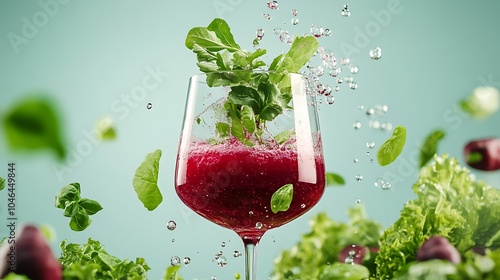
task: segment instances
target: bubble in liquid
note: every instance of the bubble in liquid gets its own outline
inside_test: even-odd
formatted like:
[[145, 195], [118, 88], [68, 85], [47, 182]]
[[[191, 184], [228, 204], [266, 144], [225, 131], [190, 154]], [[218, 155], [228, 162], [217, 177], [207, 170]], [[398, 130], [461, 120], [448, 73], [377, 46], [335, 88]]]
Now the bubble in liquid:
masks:
[[264, 19], [269, 20], [273, 19], [272, 18], [272, 16], [266, 13], [263, 13], [262, 15]]
[[375, 143], [373, 142], [367, 142], [366, 145], [367, 148], [373, 149], [375, 147]]
[[267, 7], [272, 10], [277, 10], [279, 7], [279, 5], [278, 1], [268, 1], [267, 3]]
[[253, 215], [254, 214], [253, 211], [249, 211], [249, 215]]
[[151, 107], [153, 106], [152, 103], [148, 103], [146, 107], [147, 107], [148, 110], [153, 108]]
[[234, 251], [233, 256], [236, 258], [242, 256], [242, 253], [238, 251]]
[[331, 36], [332, 34], [332, 30], [327, 28], [327, 29], [324, 30], [324, 35], [327, 36]]
[[174, 266], [179, 266], [181, 264], [181, 260], [180, 257], [176, 256], [172, 256], [170, 262], [171, 260], [171, 265]]
[[363, 180], [363, 176], [361, 175], [356, 175], [355, 177], [356, 181], [360, 182], [361, 181]]
[[331, 95], [325, 97], [325, 101], [330, 105], [334, 104], [335, 102], [335, 98]]
[[369, 51], [369, 55], [372, 59], [376, 60], [380, 59], [382, 55], [382, 51], [380, 47], [377, 47]]
[[184, 265], [187, 265], [191, 263], [191, 259], [188, 257], [184, 257], [183, 262]]
[[359, 72], [359, 68], [357, 66], [351, 65], [350, 70], [351, 73], [353, 74], [357, 74]]
[[258, 28], [256, 32], [256, 35], [257, 39], [261, 40], [264, 36], [265, 35], [265, 31], [261, 28]]
[[318, 38], [322, 36], [324, 32], [324, 30], [322, 26], [319, 26], [315, 24], [312, 24], [310, 31], [313, 36]]
[[260, 230], [261, 228], [262, 230], [263, 224], [261, 222], [257, 222], [255, 226], [255, 228]]
[[298, 25], [299, 23], [299, 19], [297, 18], [292, 18], [291, 21], [292, 25]]
[[361, 122], [357, 121], [359, 122], [355, 122], [353, 125], [354, 128], [357, 129], [361, 128]]
[[306, 206], [306, 204], [301, 204], [301, 208], [304, 209]]
[[291, 13], [293, 16], [298, 16], [298, 10], [294, 9], [293, 10], [292, 8]]
[[176, 229], [176, 222], [172, 220], [171, 220], [167, 223], [166, 228], [171, 231], [172, 231]]

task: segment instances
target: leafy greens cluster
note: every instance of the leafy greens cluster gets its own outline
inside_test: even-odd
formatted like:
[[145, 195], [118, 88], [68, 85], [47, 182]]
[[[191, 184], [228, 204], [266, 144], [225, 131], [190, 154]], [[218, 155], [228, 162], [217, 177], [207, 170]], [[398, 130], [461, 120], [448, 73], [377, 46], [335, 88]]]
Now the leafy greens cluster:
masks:
[[226, 138], [232, 135], [244, 144], [252, 146], [255, 140], [261, 139], [264, 132], [266, 121], [272, 121], [286, 109], [291, 109], [289, 104], [292, 97], [291, 91], [290, 80], [288, 73], [296, 73], [309, 61], [316, 51], [319, 44], [314, 36], [308, 36], [296, 37], [287, 53], [279, 54], [269, 66], [260, 58], [267, 53], [265, 49], [258, 49], [253, 52], [246, 51], [236, 43], [228, 25], [223, 19], [216, 18], [206, 27], [195, 27], [190, 30], [186, 38], [185, 45], [197, 55], [197, 65], [202, 72], [206, 73], [207, 77], [206, 81], [209, 87], [229, 86], [230, 90], [224, 108], [230, 121], [227, 123], [221, 122], [216, 125], [216, 132], [219, 137]]

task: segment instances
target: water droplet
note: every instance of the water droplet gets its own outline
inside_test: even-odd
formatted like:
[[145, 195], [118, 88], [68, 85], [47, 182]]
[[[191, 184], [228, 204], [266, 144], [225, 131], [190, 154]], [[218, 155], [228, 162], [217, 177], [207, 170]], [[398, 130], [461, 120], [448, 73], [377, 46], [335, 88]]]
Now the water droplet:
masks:
[[263, 13], [262, 15], [264, 19], [269, 20], [273, 19], [272, 18], [272, 16], [267, 13]]
[[370, 156], [370, 152], [368, 150], [366, 153], [366, 156]]
[[374, 115], [375, 111], [374, 108], [369, 108], [368, 110], [367, 108], [366, 114], [367, 116], [371, 116]]
[[261, 40], [264, 36], [265, 35], [265, 31], [261, 28], [258, 28], [256, 32], [257, 39]]
[[213, 277], [212, 275], [211, 280], [217, 280], [217, 279], [214, 275]]
[[171, 260], [171, 265], [174, 266], [179, 266], [181, 264], [181, 260], [180, 257], [176, 256], [172, 256], [170, 262]]
[[148, 111], [150, 109], [152, 109], [152, 105], [153, 107], [152, 103], [148, 103], [147, 106]]
[[378, 121], [371, 121], [370, 123], [370, 127], [374, 128], [375, 129], [379, 129], [380, 127], [380, 122]]
[[301, 208], [304, 209], [306, 206], [306, 204], [301, 204]]
[[298, 10], [294, 9], [293, 10], [292, 8], [291, 13], [293, 16], [298, 16]]
[[353, 74], [357, 74], [359, 72], [359, 68], [357, 66], [351, 65], [350, 70], [351, 73]]
[[221, 247], [225, 247], [226, 245], [225, 241], [224, 243], [223, 241], [221, 244]]
[[242, 253], [238, 251], [234, 251], [233, 256], [236, 258], [242, 256]]
[[357, 121], [359, 122], [355, 122], [353, 125], [354, 128], [357, 129], [361, 128], [361, 122]]
[[330, 85], [328, 85], [325, 87], [324, 94], [326, 96], [332, 95], [331, 94], [333, 89], [332, 88]]
[[249, 211], [249, 215], [253, 215], [254, 214], [253, 211]]
[[348, 58], [344, 58], [346, 57], [343, 58], [342, 57], [340, 61], [341, 65], [346, 65], [350, 63], [350, 59]]
[[354, 163], [357, 163], [359, 161], [358, 158], [355, 158], [354, 161]]
[[356, 181], [360, 182], [361, 181], [363, 180], [363, 176], [361, 175], [356, 175], [355, 177]]
[[272, 10], [277, 10], [279, 7], [278, 1], [268, 1], [267, 4], [268, 8]]
[[222, 256], [220, 256], [217, 260], [217, 264], [219, 267], [223, 267], [227, 265], [227, 261], [226, 257]]
[[350, 82], [349, 85], [350, 89], [355, 90], [358, 88], [358, 84], [355, 82]]
[[375, 147], [375, 143], [373, 142], [367, 142], [366, 145], [367, 148], [373, 149]]
[[349, 17], [350, 15], [349, 5], [347, 4], [345, 4], [342, 9], [341, 14], [341, 15], [345, 17]]
[[383, 177], [379, 177], [375, 180], [374, 185], [375, 187], [380, 188], [384, 190], [387, 190], [391, 188], [391, 183], [384, 178]]
[[343, 78], [338, 78], [337, 81], [338, 84], [342, 84], [343, 82]]
[[175, 239], [172, 239], [171, 241], [172, 243], [175, 242]]
[[263, 225], [261, 222], [257, 222], [255, 225], [255, 228], [259, 230], [262, 229]]
[[187, 265], [191, 263], [191, 259], [188, 257], [184, 257], [183, 262], [183, 264], [187, 266]]
[[363, 201], [360, 199], [358, 199], [354, 202], [357, 204], [361, 203]]
[[310, 27], [310, 31], [313, 36], [318, 38], [322, 36], [324, 32], [324, 30], [322, 26], [317, 26], [319, 25], [312, 24], [311, 29]]
[[297, 18], [292, 18], [291, 21], [292, 25], [298, 25], [299, 23], [299, 19]]
[[335, 92], [337, 92], [341, 89], [340, 88], [339, 86], [335, 86], [334, 89]]
[[167, 223], [166, 228], [171, 231], [172, 231], [176, 229], [176, 222], [172, 220], [171, 220]]
[[391, 131], [393, 127], [391, 123], [383, 123], [380, 125], [380, 129], [386, 131]]
[[382, 52], [381, 48], [377, 47], [369, 51], [369, 54], [372, 59], [377, 60], [381, 58], [382, 54]]
[[358, 108], [360, 110], [364, 110], [364, 106], [363, 105], [359, 105]]
[[327, 36], [331, 36], [332, 34], [332, 30], [327, 28], [327, 29], [324, 30], [324, 35]]
[[372, 159], [374, 158], [370, 159], [370, 163], [374, 163], [374, 159]]
[[331, 95], [329, 95], [325, 97], [325, 101], [330, 105], [334, 104], [335, 102], [335, 98]]

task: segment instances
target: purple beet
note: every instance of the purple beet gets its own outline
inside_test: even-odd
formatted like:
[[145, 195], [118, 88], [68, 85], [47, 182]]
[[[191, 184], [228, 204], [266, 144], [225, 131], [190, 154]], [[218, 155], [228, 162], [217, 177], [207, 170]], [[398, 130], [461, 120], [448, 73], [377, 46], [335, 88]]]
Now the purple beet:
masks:
[[26, 276], [32, 280], [58, 280], [62, 279], [62, 268], [59, 262], [54, 256], [51, 249], [47, 243], [44, 237], [37, 227], [32, 225], [25, 225], [19, 231], [15, 239], [9, 239], [0, 250], [0, 259], [2, 260], [0, 264], [0, 280], [11, 272]]
[[464, 158], [468, 166], [472, 167], [472, 168], [484, 171], [492, 171], [500, 169], [500, 138], [486, 138], [484, 139], [479, 139], [471, 141], [467, 143], [463, 150]]
[[455, 264], [461, 263], [461, 257], [458, 251], [446, 238], [439, 236], [434, 236], [426, 240], [416, 252], [416, 257], [417, 261], [424, 261], [428, 260], [437, 259], [447, 260]]

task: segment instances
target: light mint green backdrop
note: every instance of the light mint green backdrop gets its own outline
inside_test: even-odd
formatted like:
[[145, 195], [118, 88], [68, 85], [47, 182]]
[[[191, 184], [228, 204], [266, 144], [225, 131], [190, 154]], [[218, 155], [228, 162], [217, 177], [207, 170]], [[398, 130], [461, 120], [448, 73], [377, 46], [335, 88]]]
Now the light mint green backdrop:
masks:
[[[397, 218], [405, 201], [414, 197], [411, 188], [417, 177], [417, 153], [423, 138], [433, 129], [443, 128], [448, 134], [439, 147], [439, 152], [461, 158], [462, 147], [470, 139], [499, 135], [500, 113], [482, 121], [476, 121], [462, 114], [456, 104], [479, 85], [500, 86], [500, 16], [500, 2], [495, 0], [475, 1], [388, 0], [374, 1], [348, 1], [352, 16], [341, 17], [342, 1], [280, 1], [278, 11], [268, 9], [265, 1], [222, 0], [198, 1], [37, 1], [1, 0], [0, 7], [0, 113], [5, 111], [28, 92], [45, 91], [55, 100], [62, 118], [70, 157], [61, 163], [50, 153], [22, 154], [8, 150], [2, 133], [0, 139], [0, 177], [6, 177], [8, 161], [17, 163], [18, 215], [22, 222], [49, 223], [57, 230], [58, 240], [52, 245], [59, 255], [58, 243], [64, 238], [72, 242], [85, 242], [88, 236], [101, 241], [109, 252], [121, 258], [144, 257], [152, 268], [149, 279], [160, 279], [172, 256], [191, 257], [192, 263], [180, 270], [184, 279], [231, 279], [235, 272], [243, 272], [243, 258], [232, 258], [233, 250], [243, 251], [243, 246], [235, 234], [202, 219], [183, 206], [173, 189], [174, 167], [189, 75], [196, 74], [195, 56], [184, 47], [185, 34], [194, 26], [206, 26], [216, 16], [227, 20], [239, 44], [249, 50], [257, 28], [264, 28], [265, 34], [261, 46], [269, 49], [268, 61], [287, 48], [272, 32], [273, 28], [281, 28], [298, 35], [308, 32], [313, 23], [332, 30], [332, 36], [319, 39], [322, 45], [336, 53], [338, 58], [347, 56], [361, 70], [354, 76], [360, 87], [352, 91], [343, 83], [333, 106], [321, 105], [320, 115], [327, 169], [346, 177], [347, 186], [327, 189], [322, 200], [313, 211], [285, 226], [268, 232], [259, 247], [258, 271], [259, 279], [265, 279], [271, 272], [274, 259], [281, 250], [289, 248], [308, 230], [308, 219], [316, 213], [326, 211], [333, 219], [345, 221], [345, 209], [360, 199], [365, 205], [369, 216], [387, 226]], [[54, 207], [54, 196], [60, 188], [71, 182], [81, 182], [83, 196], [100, 201], [105, 209], [93, 217], [93, 224], [83, 232], [71, 232], [60, 209]], [[380, 121], [405, 126], [408, 132], [406, 147], [397, 162], [383, 168], [369, 161], [375, 157], [377, 147], [391, 134], [372, 129], [361, 105], [367, 108], [378, 104], [387, 105], [389, 110]], [[154, 212], [148, 212], [137, 199], [132, 186], [133, 173], [146, 154], [158, 148], [163, 150], [160, 166], [159, 182], [165, 201]], [[91, 142], [96, 121], [104, 116], [115, 120], [118, 138], [111, 142]], [[0, 235], [6, 235], [6, 193], [5, 189], [0, 195]], [[499, 171], [490, 173], [474, 172], [491, 185], [500, 186]], [[381, 175], [392, 181], [392, 189], [385, 191], [374, 187], [373, 183]], [[228, 259], [228, 266], [220, 268], [212, 259], [220, 249]], [[384, 54], [378, 62], [369, 58], [368, 51], [378, 45]], [[146, 78], [153, 85], [141, 95], [133, 95]], [[294, 27], [290, 22], [292, 9], [298, 9], [300, 23]], [[164, 227], [168, 220], [176, 220], [178, 228], [170, 232]], [[365, 146], [370, 140], [377, 144], [373, 150]], [[352, 129], [357, 120], [363, 124], [359, 130]], [[274, 18], [265, 21], [262, 13], [268, 13]], [[358, 174], [364, 177], [359, 183], [355, 178]], [[150, 101], [153, 109], [145, 109]]]

